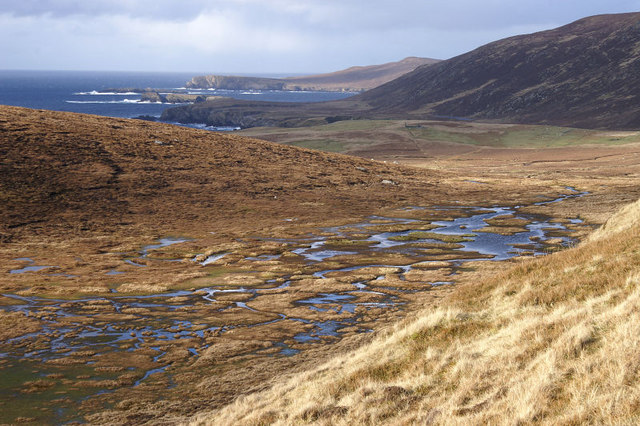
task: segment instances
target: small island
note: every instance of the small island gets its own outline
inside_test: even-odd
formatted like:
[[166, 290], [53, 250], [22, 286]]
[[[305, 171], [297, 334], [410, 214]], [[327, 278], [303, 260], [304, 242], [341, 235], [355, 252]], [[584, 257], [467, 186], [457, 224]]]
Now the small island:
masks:
[[176, 92], [163, 93], [156, 91], [146, 91], [141, 93], [141, 97], [140, 102], [151, 102], [175, 104], [184, 103], [196, 103], [209, 101], [222, 98], [223, 97], [197, 94], [192, 94]]

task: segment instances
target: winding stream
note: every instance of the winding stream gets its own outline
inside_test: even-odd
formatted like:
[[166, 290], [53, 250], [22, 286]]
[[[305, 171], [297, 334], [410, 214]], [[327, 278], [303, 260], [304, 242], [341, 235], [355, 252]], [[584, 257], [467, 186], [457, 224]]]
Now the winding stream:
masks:
[[[5, 294], [16, 303], [0, 307], [4, 311], [21, 312], [42, 322], [42, 330], [0, 342], [0, 359], [5, 361], [2, 368], [10, 368], [23, 360], [31, 359], [39, 363], [64, 363], [77, 357], [152, 350], [151, 362], [141, 371], [130, 386], [135, 389], [157, 376], [168, 374], [171, 362], [165, 360], [174, 344], [186, 349], [191, 362], [206, 352], [213, 339], [233, 330], [272, 327], [283, 321], [291, 321], [307, 329], [272, 341], [270, 356], [294, 356], [309, 343], [340, 337], [342, 329], [357, 327], [360, 316], [372, 309], [396, 309], [407, 303], [401, 296], [427, 290], [431, 287], [452, 284], [458, 272], [467, 262], [483, 260], [501, 261], [525, 254], [537, 256], [549, 252], [548, 240], [554, 237], [558, 245], [567, 246], [575, 241], [567, 235], [572, 230], [565, 225], [539, 216], [521, 213], [518, 207], [455, 207], [436, 208], [445, 215], [449, 212], [460, 217], [432, 221], [425, 232], [425, 220], [374, 216], [361, 223], [321, 229], [318, 234], [303, 239], [279, 240], [301, 259], [309, 278], [321, 283], [337, 277], [351, 289], [341, 285], [337, 291], [331, 291], [330, 285], [303, 293], [282, 311], [264, 310], [266, 297], [289, 294], [303, 288], [289, 274], [273, 278], [258, 287], [217, 285], [191, 290], [183, 290], [147, 295], [128, 295], [115, 293], [107, 297], [90, 297], [74, 300], [61, 300]], [[125, 259], [127, 263], [141, 268], [146, 267], [136, 259], [154, 260], [148, 255], [152, 251], [189, 240], [176, 238], [168, 238], [142, 248], [139, 258]], [[488, 222], [502, 217], [521, 221], [525, 225], [508, 233], [484, 232]], [[401, 285], [409, 274], [430, 268], [448, 270], [444, 278]], [[246, 257], [242, 261], [259, 265], [265, 262], [282, 262], [282, 254], [265, 253]], [[373, 262], [349, 265], [360, 257], [394, 259], [388, 256], [404, 256], [410, 263]], [[29, 263], [25, 268], [8, 271], [13, 274], [34, 272], [53, 267], [36, 265], [34, 259], [22, 258]], [[542, 205], [587, 195], [570, 188], [571, 193], [535, 204]], [[205, 268], [230, 253], [219, 253], [207, 257], [198, 263]], [[583, 223], [579, 218], [566, 218], [574, 229]], [[359, 272], [380, 270], [371, 277], [358, 277]], [[234, 321], [224, 324], [225, 315], [232, 315]], [[295, 315], [302, 307], [310, 316]], [[338, 240], [353, 242], [337, 248]], [[202, 318], [216, 318], [215, 325]], [[370, 328], [360, 327], [358, 332], [369, 332]], [[380, 229], [401, 226], [401, 230]], [[122, 273], [115, 268], [109, 274]], [[89, 396], [100, 392], [88, 391]]]

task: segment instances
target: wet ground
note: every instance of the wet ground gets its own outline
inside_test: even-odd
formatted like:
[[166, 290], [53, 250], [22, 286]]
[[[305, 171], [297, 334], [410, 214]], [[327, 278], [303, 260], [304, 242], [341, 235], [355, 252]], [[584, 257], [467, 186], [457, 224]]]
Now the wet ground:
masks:
[[[65, 299], [35, 296], [28, 293], [2, 293], [0, 312], [4, 325], [16, 324], [5, 332], [0, 341], [0, 422], [65, 422], [82, 419], [82, 414], [116, 406], [132, 395], [153, 394], [157, 399], [176, 388], [192, 386], [195, 372], [264, 357], [292, 357], [316, 345], [333, 342], [345, 336], [370, 332], [383, 314], [405, 308], [420, 300], [423, 294], [454, 284], [481, 262], [506, 260], [518, 256], [541, 256], [576, 242], [572, 235], [588, 226], [578, 217], [555, 219], [523, 212], [525, 206], [452, 206], [410, 206], [388, 217], [373, 216], [362, 222], [321, 229], [291, 239], [257, 235], [236, 242], [235, 249], [194, 254], [180, 248], [194, 242], [186, 238], [165, 238], [142, 248], [136, 256], [124, 256], [121, 264], [104, 273], [126, 281], [129, 266], [141, 271], [158, 263], [172, 262], [201, 270], [198, 275], [184, 283], [183, 289], [157, 292], [134, 292], [125, 283], [114, 287], [109, 294]], [[73, 280], [73, 274], [57, 274], [56, 266], [40, 265], [36, 258], [16, 258], [19, 267], [7, 272], [12, 275], [45, 274]], [[570, 187], [565, 195], [535, 203], [541, 206], [587, 195]]]

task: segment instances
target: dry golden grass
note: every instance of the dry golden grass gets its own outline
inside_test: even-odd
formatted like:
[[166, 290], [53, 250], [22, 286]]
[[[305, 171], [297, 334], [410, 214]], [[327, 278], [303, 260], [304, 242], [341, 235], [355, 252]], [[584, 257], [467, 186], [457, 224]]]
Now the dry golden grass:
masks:
[[311, 371], [288, 378], [267, 391], [243, 397], [218, 411], [201, 414], [191, 420], [192, 424], [402, 424], [637, 424], [640, 420], [640, 263], [640, 206], [639, 202], [626, 207], [590, 238], [577, 247], [542, 258], [526, 260], [491, 280], [461, 286], [439, 306], [381, 332], [373, 343]]
[[614, 216], [609, 220], [600, 228], [594, 232], [589, 236], [589, 240], [592, 241], [601, 240], [613, 234], [628, 230], [637, 226], [640, 222], [640, 200], [625, 206]]

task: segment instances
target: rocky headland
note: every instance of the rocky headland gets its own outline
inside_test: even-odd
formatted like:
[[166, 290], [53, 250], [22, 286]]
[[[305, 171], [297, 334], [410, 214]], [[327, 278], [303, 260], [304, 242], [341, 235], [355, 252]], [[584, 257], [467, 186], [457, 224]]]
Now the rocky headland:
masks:
[[186, 88], [208, 89], [247, 90], [274, 90], [359, 92], [371, 89], [412, 71], [420, 66], [432, 64], [440, 61], [428, 58], [409, 57], [400, 61], [370, 66], [356, 66], [343, 70], [331, 73], [305, 76], [281, 78], [244, 77], [240, 76], [211, 75], [197, 76], [186, 84]]

